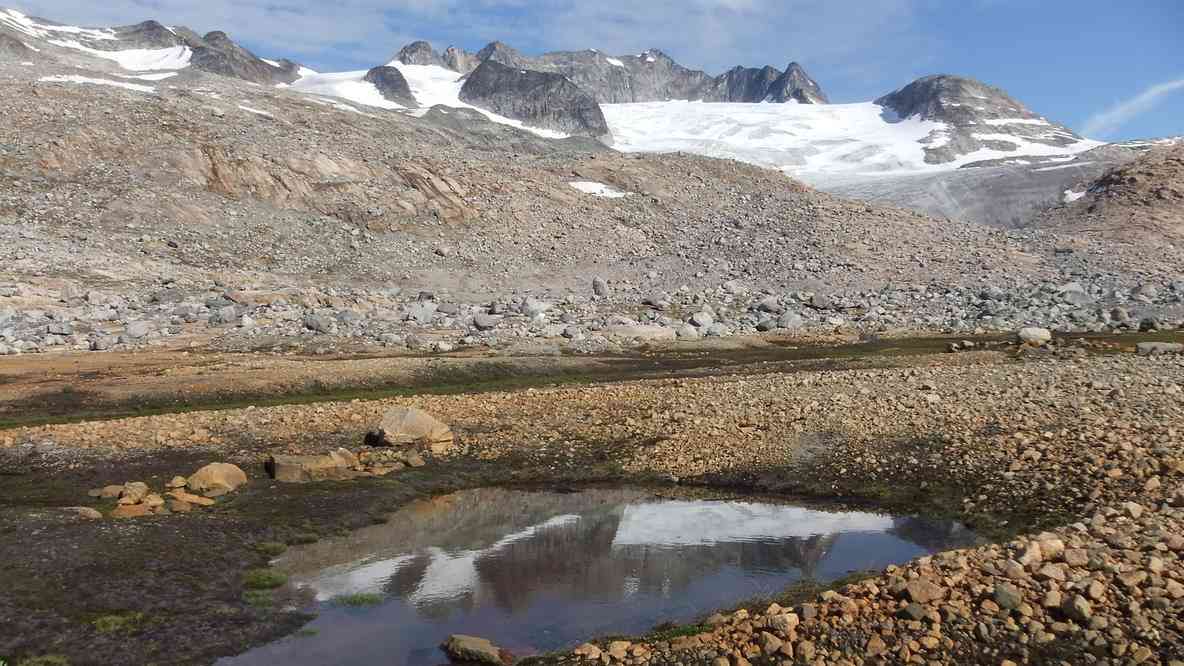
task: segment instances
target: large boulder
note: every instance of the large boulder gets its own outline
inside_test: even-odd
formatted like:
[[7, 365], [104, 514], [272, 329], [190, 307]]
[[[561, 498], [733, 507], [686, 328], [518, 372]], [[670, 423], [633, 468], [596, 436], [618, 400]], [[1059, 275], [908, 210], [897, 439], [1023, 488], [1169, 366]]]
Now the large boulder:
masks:
[[1029, 327], [1018, 330], [1017, 337], [1021, 343], [1035, 347], [1039, 347], [1049, 343], [1053, 337], [1051, 332], [1047, 329], [1035, 327]]
[[513, 657], [507, 652], [492, 644], [489, 640], [477, 637], [457, 634], [452, 634], [441, 646], [451, 659], [461, 662], [468, 663], [489, 664], [497, 666], [513, 663]]
[[215, 497], [232, 492], [247, 482], [247, 477], [244, 471], [236, 465], [225, 463], [213, 463], [201, 468], [187, 479], [187, 488], [192, 491], [210, 497]]
[[367, 437], [367, 444], [383, 446], [414, 446], [422, 450], [427, 450], [436, 455], [443, 454], [450, 450], [454, 442], [454, 436], [449, 426], [422, 410], [412, 407], [395, 407], [385, 413], [377, 429]]

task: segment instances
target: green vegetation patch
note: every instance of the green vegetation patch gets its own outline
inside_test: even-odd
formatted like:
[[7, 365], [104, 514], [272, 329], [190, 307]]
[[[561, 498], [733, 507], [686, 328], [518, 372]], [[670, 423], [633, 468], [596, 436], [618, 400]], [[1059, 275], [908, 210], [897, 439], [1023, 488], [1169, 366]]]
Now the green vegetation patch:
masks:
[[100, 633], [111, 633], [130, 632], [139, 628], [145, 622], [145, 615], [141, 612], [128, 611], [123, 613], [103, 615], [94, 619], [91, 623]]
[[279, 542], [269, 541], [256, 543], [254, 547], [256, 551], [263, 555], [270, 557], [274, 557], [279, 555], [286, 551], [288, 547], [286, 544]]
[[254, 590], [268, 590], [280, 587], [287, 582], [287, 576], [280, 572], [266, 568], [249, 569], [244, 576], [244, 585], [247, 589]]
[[375, 593], [357, 593], [335, 597], [333, 602], [338, 605], [350, 607], [362, 607], [381, 605], [385, 599], [383, 595]]

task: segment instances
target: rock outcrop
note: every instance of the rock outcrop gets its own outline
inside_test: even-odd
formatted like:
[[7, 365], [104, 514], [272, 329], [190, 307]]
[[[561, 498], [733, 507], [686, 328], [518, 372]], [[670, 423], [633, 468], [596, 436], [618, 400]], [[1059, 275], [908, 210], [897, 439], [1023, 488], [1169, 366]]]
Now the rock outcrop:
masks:
[[460, 92], [460, 100], [534, 126], [549, 128], [570, 134], [608, 137], [609, 129], [596, 99], [560, 74], [512, 68], [492, 58], [481, 63], [467, 78]]
[[381, 66], [370, 69], [363, 79], [372, 84], [377, 88], [384, 99], [406, 106], [413, 107], [417, 106], [416, 101], [405, 78], [397, 68], [389, 66]]

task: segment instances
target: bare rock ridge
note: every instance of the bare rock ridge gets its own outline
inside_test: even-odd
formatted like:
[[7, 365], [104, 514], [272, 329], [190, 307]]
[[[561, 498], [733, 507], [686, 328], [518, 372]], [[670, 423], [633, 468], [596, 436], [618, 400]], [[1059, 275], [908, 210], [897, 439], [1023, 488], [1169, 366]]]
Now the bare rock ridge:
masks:
[[916, 119], [943, 123], [946, 127], [935, 131], [924, 141], [927, 163], [952, 162], [957, 156], [968, 154], [980, 149], [1017, 150], [1028, 144], [1057, 147], [1067, 147], [1084, 139], [1065, 126], [1051, 122], [1038, 115], [1000, 89], [969, 78], [949, 75], [934, 75], [921, 78], [896, 91], [876, 99], [875, 103], [893, 112], [899, 119]]
[[363, 79], [374, 85], [378, 90], [384, 99], [410, 107], [416, 106], [417, 104], [406, 79], [397, 68], [389, 66], [379, 66], [369, 70]]
[[609, 128], [596, 100], [565, 77], [559, 74], [512, 68], [494, 60], [486, 60], [467, 76], [460, 93], [460, 100], [533, 125], [567, 133], [605, 137], [609, 136]]
[[412, 65], [427, 65], [446, 66], [442, 57], [438, 55], [429, 43], [425, 41], [415, 41], [403, 47], [396, 55], [394, 59], [405, 64]]
[[417, 41], [402, 48], [396, 58], [405, 64], [438, 64], [467, 75], [485, 61], [495, 61], [508, 67], [562, 75], [593, 96], [598, 103], [631, 103], [682, 99], [718, 102], [772, 102], [827, 103], [826, 95], [798, 63], [791, 63], [784, 72], [770, 66], [755, 68], [736, 67], [717, 77], [683, 67], [661, 51], [652, 49], [636, 55], [609, 56], [595, 50], [549, 52], [536, 57], [527, 56], [499, 41], [492, 42], [473, 55], [456, 47], [449, 47], [441, 57], [425, 42]]

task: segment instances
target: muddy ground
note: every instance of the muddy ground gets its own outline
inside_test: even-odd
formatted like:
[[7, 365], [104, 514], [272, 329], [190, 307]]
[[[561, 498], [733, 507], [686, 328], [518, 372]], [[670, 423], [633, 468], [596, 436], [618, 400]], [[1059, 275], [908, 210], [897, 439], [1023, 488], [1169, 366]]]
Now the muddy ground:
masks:
[[[959, 354], [940, 353], [946, 340], [900, 341], [799, 349], [765, 345], [608, 359], [565, 357], [495, 359], [337, 358], [322, 360], [198, 354], [47, 356], [0, 365], [0, 393], [7, 425], [0, 436], [0, 657], [15, 665], [39, 656], [59, 655], [71, 664], [150, 663], [204, 664], [294, 631], [308, 618], [284, 609], [282, 600], [243, 588], [246, 571], [267, 565], [266, 542], [304, 543], [376, 522], [409, 499], [483, 485], [525, 484], [553, 488], [589, 483], [633, 483], [724, 487], [956, 517], [994, 539], [1070, 523], [1132, 491], [1121, 482], [1092, 483], [1075, 457], [1083, 426], [1166, 434], [1179, 426], [1184, 365], [1177, 357], [1142, 359], [1129, 353], [1136, 336], [1044, 351], [1021, 351], [1007, 346]], [[455, 454], [389, 477], [302, 485], [267, 481], [261, 463], [266, 454], [323, 452], [339, 445], [358, 447], [383, 410], [398, 403], [422, 406], [450, 423], [459, 437]], [[87, 521], [64, 507], [86, 505], [108, 512], [114, 501], [88, 498], [87, 489], [136, 479], [156, 488], [213, 460], [233, 462], [245, 468], [252, 482], [209, 509], [188, 514]], [[1002, 475], [1029, 435], [1065, 445], [1061, 459], [1050, 455], [1018, 477]]]

